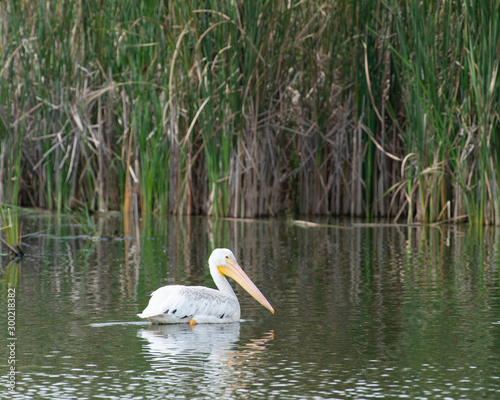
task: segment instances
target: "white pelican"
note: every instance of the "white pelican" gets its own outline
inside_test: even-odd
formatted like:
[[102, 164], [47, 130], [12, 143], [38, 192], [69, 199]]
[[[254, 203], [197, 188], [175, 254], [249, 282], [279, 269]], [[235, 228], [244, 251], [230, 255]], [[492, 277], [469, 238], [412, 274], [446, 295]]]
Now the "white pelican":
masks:
[[215, 249], [209, 259], [210, 272], [215, 283], [219, 290], [198, 286], [169, 285], [160, 288], [153, 292], [148, 305], [144, 311], [137, 315], [142, 318], [147, 318], [153, 324], [189, 323], [193, 325], [197, 323], [227, 323], [239, 321], [240, 317], [240, 306], [237, 298], [231, 286], [224, 275], [231, 277], [235, 280], [251, 295], [260, 303], [274, 314], [274, 310], [271, 305], [238, 264], [234, 255], [229, 249]]

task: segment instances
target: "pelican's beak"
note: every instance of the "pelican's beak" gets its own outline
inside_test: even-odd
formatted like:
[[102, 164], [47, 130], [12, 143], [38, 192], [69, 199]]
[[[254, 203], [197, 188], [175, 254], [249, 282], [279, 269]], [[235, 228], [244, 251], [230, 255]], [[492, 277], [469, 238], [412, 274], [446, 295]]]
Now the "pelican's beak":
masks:
[[227, 260], [227, 265], [223, 266], [223, 265], [218, 266], [218, 271], [222, 274], [230, 277], [240, 284], [245, 290], [261, 304], [270, 311], [274, 314], [274, 309], [268, 301], [256, 286], [250, 279], [238, 264], [235, 260], [229, 259], [231, 260]]

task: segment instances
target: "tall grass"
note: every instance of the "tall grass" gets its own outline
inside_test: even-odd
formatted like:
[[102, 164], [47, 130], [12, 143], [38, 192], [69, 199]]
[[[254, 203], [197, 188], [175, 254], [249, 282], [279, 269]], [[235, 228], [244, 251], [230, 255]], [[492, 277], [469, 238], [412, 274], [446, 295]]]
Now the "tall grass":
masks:
[[141, 210], [144, 214], [165, 213], [249, 217], [285, 213], [384, 217], [424, 222], [469, 220], [479, 224], [500, 224], [497, 164], [500, 98], [498, 93], [499, 1], [477, 3], [459, 2], [343, 0], [298, 2], [241, 0], [234, 2], [164, 0], [160, 2], [43, 1], [25, 2], [10, 0], [0, 3], [0, 201], [57, 210], [85, 207], [95, 210]]
[[408, 184], [408, 216], [419, 221], [431, 222], [444, 218], [460, 219], [466, 217], [472, 222], [483, 224], [500, 223], [498, 211], [498, 176], [496, 172], [499, 150], [498, 134], [499, 128], [499, 81], [498, 72], [500, 37], [499, 1], [478, 4], [466, 2], [445, 2], [441, 3], [413, 1], [402, 7], [395, 0], [392, 4], [395, 11], [398, 42], [393, 49], [398, 58], [407, 97], [404, 102], [406, 113], [406, 125], [404, 131], [406, 158], [404, 178]]
[[4, 244], [7, 248], [9, 254], [20, 257], [24, 256], [24, 253], [21, 247], [21, 228], [18, 221], [17, 210], [14, 208], [12, 211], [10, 208], [4, 209], [4, 207], [0, 206], [0, 242]]

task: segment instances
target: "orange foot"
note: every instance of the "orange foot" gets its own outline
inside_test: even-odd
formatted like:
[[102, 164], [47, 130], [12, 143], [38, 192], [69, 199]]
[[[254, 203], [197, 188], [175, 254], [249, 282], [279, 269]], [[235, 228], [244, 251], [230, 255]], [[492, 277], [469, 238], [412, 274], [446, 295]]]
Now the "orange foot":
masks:
[[196, 320], [195, 319], [191, 319], [189, 323], [192, 327], [193, 326], [197, 324]]

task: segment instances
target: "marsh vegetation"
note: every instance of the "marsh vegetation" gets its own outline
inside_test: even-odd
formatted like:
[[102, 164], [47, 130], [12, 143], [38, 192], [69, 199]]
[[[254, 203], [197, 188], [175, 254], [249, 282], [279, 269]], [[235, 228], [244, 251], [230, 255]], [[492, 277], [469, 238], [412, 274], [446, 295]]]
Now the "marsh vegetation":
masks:
[[295, 215], [345, 215], [413, 222], [468, 221], [479, 224], [500, 224], [498, 158], [500, 154], [499, 119], [500, 1], [479, 2], [385, 1], [239, 1], [232, 2], [167, 0], [152, 2], [125, 0], [120, 2], [51, 0], [40, 2], [5, 0], [0, 5], [0, 202], [59, 211], [84, 207], [93, 210], [139, 210], [144, 213], [202, 214], [235, 217], [249, 217], [287, 213]]

